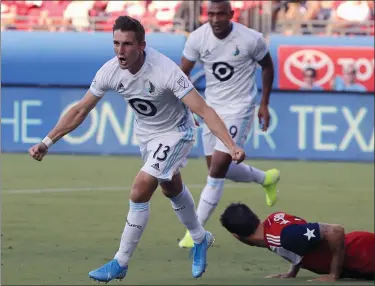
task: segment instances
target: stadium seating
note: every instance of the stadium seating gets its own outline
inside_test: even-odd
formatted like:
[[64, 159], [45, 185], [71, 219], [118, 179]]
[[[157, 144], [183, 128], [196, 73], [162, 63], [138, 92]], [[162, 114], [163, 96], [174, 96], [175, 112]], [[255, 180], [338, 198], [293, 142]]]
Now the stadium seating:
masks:
[[[77, 31], [111, 31], [114, 19], [120, 15], [129, 15], [142, 21], [148, 31], [155, 30], [166, 31], [174, 29], [176, 23], [185, 22], [177, 17], [182, 1], [71, 1], [1, 1], [1, 13], [2, 29], [12, 29], [32, 31], [37, 30], [62, 31], [70, 30]], [[275, 32], [290, 34], [306, 33], [320, 34], [330, 33], [335, 34], [369, 34], [374, 35], [374, 1], [300, 1], [296, 0], [282, 1], [272, 1], [272, 26]], [[241, 22], [245, 24], [251, 23], [248, 18], [260, 18], [264, 11], [264, 1], [231, 1], [234, 12], [234, 21]], [[349, 5], [359, 5], [358, 11], [364, 11], [364, 18], [353, 21], [347, 11], [354, 9]], [[201, 14], [199, 20], [201, 24], [206, 22], [208, 18], [207, 11], [207, 1], [202, 1]], [[335, 24], [330, 23], [331, 20], [337, 21]], [[362, 9], [369, 9], [368, 14]]]

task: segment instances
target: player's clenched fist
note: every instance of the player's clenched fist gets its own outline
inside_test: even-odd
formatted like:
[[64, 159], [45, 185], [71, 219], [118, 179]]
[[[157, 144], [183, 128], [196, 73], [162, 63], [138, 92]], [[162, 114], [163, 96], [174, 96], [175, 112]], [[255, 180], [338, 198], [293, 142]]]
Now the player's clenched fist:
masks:
[[232, 160], [236, 162], [238, 164], [242, 162], [246, 157], [245, 151], [241, 148], [235, 145], [231, 150], [231, 152]]
[[41, 161], [46, 154], [47, 154], [48, 150], [48, 148], [46, 144], [42, 142], [41, 142], [37, 144], [36, 144], [29, 149], [29, 153], [31, 157], [38, 161]]

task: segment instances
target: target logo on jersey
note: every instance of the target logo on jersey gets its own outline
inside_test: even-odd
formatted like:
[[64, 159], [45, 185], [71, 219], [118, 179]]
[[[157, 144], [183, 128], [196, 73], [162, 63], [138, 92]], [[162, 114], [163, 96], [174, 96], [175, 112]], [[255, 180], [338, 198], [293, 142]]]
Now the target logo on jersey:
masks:
[[218, 80], [223, 82], [228, 80], [231, 79], [234, 73], [234, 67], [229, 64], [225, 62], [217, 62], [213, 64], [212, 69], [213, 74]]
[[129, 103], [134, 110], [139, 114], [147, 117], [156, 115], [157, 111], [157, 109], [156, 107], [151, 101], [143, 99], [135, 98], [129, 100]]

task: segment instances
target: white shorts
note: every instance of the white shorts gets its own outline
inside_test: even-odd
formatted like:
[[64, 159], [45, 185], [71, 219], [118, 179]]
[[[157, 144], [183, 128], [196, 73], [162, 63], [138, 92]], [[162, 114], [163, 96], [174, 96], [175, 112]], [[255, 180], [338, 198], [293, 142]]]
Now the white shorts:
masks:
[[187, 162], [187, 157], [194, 143], [196, 130], [193, 128], [189, 128], [186, 132], [172, 133], [167, 133], [151, 140], [144, 144], [140, 144], [140, 149], [143, 161], [145, 162], [141, 170], [147, 173], [161, 181], [170, 181], [174, 174], [178, 173], [180, 169], [186, 166]]
[[[253, 124], [254, 118], [254, 112], [255, 108], [252, 108], [250, 114], [244, 117], [226, 116], [221, 117], [233, 139], [239, 147], [243, 148], [250, 133]], [[228, 149], [221, 140], [216, 137], [208, 128], [206, 125], [204, 125], [202, 135], [203, 147], [205, 156], [211, 156], [214, 152], [216, 150], [226, 153], [230, 153]]]

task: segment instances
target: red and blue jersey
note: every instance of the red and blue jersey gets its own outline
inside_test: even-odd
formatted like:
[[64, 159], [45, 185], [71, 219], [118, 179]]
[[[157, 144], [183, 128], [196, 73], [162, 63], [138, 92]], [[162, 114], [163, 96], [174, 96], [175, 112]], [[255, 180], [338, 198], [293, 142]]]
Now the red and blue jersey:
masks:
[[319, 223], [310, 223], [299, 217], [280, 212], [276, 212], [267, 217], [267, 219], [263, 222], [264, 228], [264, 237], [269, 249], [290, 262], [295, 265], [300, 264], [304, 256], [319, 244], [321, 240], [320, 235]]
[[[327, 241], [321, 239], [319, 223], [312, 223], [308, 222], [302, 218], [281, 212], [272, 213], [263, 223], [264, 229], [264, 238], [269, 249], [294, 265], [298, 265], [303, 268], [319, 274], [328, 274], [330, 271], [330, 267], [332, 256], [330, 248]], [[368, 274], [373, 277], [375, 265], [375, 233], [355, 231], [345, 235], [345, 256], [342, 275], [344, 277], [351, 278], [364, 277]]]

